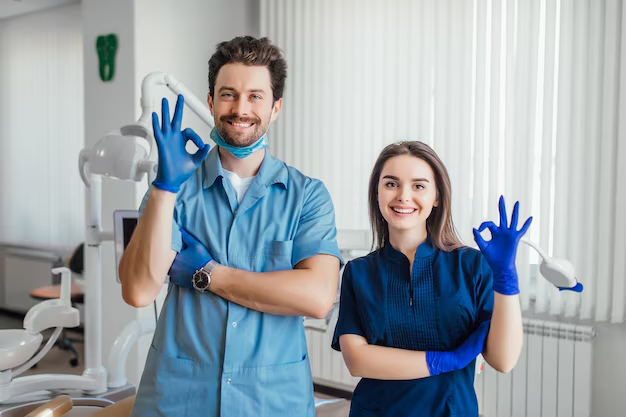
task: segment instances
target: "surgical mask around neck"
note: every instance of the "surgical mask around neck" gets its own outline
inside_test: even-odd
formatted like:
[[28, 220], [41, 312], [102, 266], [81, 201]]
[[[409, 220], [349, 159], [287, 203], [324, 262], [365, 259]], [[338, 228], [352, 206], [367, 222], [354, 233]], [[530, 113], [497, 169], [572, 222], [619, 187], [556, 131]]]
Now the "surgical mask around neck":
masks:
[[250, 145], [246, 147], [239, 147], [231, 145], [225, 142], [215, 127], [214, 127], [210, 134], [210, 138], [219, 146], [224, 148], [234, 156], [239, 159], [243, 159], [249, 157], [253, 153], [257, 151], [262, 150], [268, 147], [267, 130], [257, 141]]

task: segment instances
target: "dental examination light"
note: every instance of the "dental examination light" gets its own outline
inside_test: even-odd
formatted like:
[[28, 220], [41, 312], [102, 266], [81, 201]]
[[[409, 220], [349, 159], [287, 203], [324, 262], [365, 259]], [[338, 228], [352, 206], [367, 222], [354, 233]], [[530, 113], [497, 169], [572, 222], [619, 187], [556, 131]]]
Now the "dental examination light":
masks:
[[582, 292], [584, 286], [577, 281], [575, 269], [572, 263], [565, 259], [553, 258], [549, 257], [537, 244], [529, 240], [524, 237], [520, 240], [531, 247], [541, 256], [542, 260], [539, 266], [540, 273], [547, 280], [560, 290], [569, 290], [577, 292]]
[[47, 308], [35, 306], [32, 310], [37, 312], [36, 316], [29, 311], [24, 322], [24, 330], [6, 332], [0, 340], [0, 403], [10, 398], [45, 390], [79, 390], [94, 394], [102, 394], [128, 387], [125, 372], [126, 360], [131, 347], [141, 335], [153, 332], [155, 328], [154, 318], [133, 321], [126, 326], [118, 336], [110, 350], [106, 369], [102, 364], [102, 276], [101, 243], [114, 240], [114, 232], [102, 230], [101, 212], [102, 202], [101, 186], [103, 177], [120, 180], [138, 182], [143, 180], [145, 174], [150, 185], [156, 176], [156, 162], [151, 160], [153, 137], [151, 116], [163, 95], [156, 91], [164, 85], [173, 92], [184, 96], [185, 104], [209, 126], [214, 127], [213, 119], [207, 106], [193, 95], [185, 86], [169, 74], [154, 72], [146, 76], [142, 83], [141, 116], [136, 123], [124, 126], [105, 135], [91, 148], [82, 150], [79, 155], [79, 173], [86, 187], [86, 223], [84, 256], [85, 308], [85, 372], [81, 375], [42, 375], [13, 378], [36, 364], [51, 346], [49, 342], [39, 353], [34, 354], [42, 341], [40, 330], [55, 326], [55, 339], [63, 327], [73, 327], [78, 325], [78, 312], [68, 304], [70, 276], [64, 277], [70, 271], [63, 269], [62, 299], [43, 305]]
[[161, 86], [166, 86], [173, 92], [184, 96], [186, 105], [208, 125], [213, 129], [214, 125], [213, 118], [207, 106], [196, 97], [179, 81], [169, 74], [158, 72], [154, 72], [145, 77], [142, 83], [142, 95], [141, 100], [142, 114], [136, 123], [123, 126], [119, 129], [109, 133], [97, 142], [92, 149], [85, 149], [80, 153], [79, 162], [80, 173], [84, 183], [89, 189], [90, 183], [84, 168], [88, 161], [90, 173], [114, 179], [136, 181], [141, 181], [144, 174], [153, 175], [157, 164], [149, 159], [152, 150], [153, 136], [151, 115], [159, 103], [162, 96], [154, 94], [155, 90]]

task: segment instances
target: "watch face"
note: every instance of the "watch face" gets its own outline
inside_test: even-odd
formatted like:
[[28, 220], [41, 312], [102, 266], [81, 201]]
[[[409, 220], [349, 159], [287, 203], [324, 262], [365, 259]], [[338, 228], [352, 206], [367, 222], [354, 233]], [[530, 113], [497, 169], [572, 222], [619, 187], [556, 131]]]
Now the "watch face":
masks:
[[205, 291], [209, 284], [209, 279], [208, 274], [204, 271], [200, 270], [195, 273], [193, 277], [193, 284], [196, 289], [200, 291]]

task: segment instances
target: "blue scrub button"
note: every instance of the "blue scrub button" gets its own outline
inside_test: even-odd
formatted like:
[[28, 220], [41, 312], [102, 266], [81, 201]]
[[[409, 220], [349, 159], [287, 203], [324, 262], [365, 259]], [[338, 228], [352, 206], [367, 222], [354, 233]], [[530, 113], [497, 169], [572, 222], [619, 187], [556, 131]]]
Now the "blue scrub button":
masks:
[[232, 325], [234, 327], [238, 326], [237, 325], [237, 322], [233, 322]]
[[229, 378], [226, 380], [227, 384], [230, 384], [231, 382], [231, 378]]

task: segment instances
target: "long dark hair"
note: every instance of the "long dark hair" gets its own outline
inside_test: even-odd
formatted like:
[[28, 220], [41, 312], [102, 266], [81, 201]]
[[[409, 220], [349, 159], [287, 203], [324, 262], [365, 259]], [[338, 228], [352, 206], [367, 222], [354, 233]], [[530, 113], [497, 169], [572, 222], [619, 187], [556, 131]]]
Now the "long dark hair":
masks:
[[369, 214], [373, 235], [373, 249], [380, 249], [389, 239], [389, 232], [388, 225], [379, 209], [377, 193], [381, 173], [386, 162], [391, 158], [402, 155], [410, 155], [423, 160], [428, 163], [434, 173], [437, 190], [438, 206], [434, 208], [426, 222], [426, 227], [431, 239], [433, 246], [445, 251], [451, 251], [463, 246], [454, 226], [451, 211], [451, 183], [446, 167], [431, 147], [424, 143], [417, 141], [405, 141], [388, 145], [383, 149], [375, 163], [370, 177], [368, 193]]

